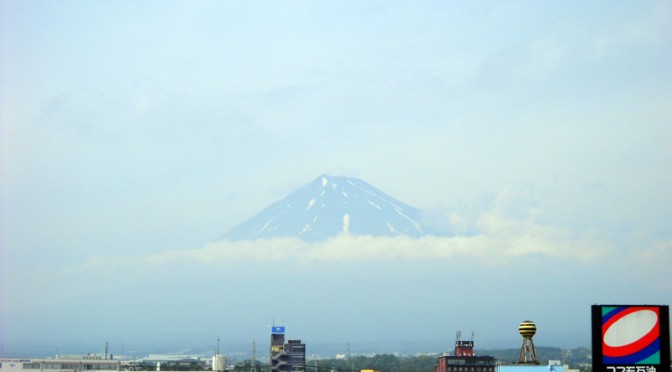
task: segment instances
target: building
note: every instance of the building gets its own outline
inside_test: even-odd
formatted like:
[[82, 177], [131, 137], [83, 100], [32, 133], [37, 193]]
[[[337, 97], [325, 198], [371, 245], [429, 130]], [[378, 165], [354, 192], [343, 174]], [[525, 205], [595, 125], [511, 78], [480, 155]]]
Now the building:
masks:
[[287, 367], [286, 371], [297, 371], [301, 372], [305, 371], [305, 365], [306, 345], [300, 342], [302, 340], [288, 340], [287, 344], [284, 345], [284, 351], [287, 356]]
[[437, 359], [437, 363], [435, 367], [435, 372], [495, 372], [496, 368], [496, 359], [491, 356], [476, 356], [473, 351], [474, 345], [474, 341], [461, 341], [459, 331], [455, 345], [454, 355], [445, 355], [441, 356]]
[[279, 326], [273, 326], [271, 334], [271, 341], [270, 360], [271, 372], [305, 372], [305, 359], [306, 345], [299, 340], [290, 340], [285, 344], [285, 327]]
[[271, 372], [276, 372], [280, 371], [281, 357], [280, 357], [282, 353], [285, 339], [285, 326], [273, 326], [272, 329], [270, 343], [270, 362]]
[[42, 372], [46, 371], [53, 372], [78, 372], [85, 371], [89, 372], [98, 371], [117, 371], [121, 370], [121, 360], [104, 359], [99, 356], [78, 356], [80, 357], [48, 359], [28, 358], [0, 358], [0, 372]]

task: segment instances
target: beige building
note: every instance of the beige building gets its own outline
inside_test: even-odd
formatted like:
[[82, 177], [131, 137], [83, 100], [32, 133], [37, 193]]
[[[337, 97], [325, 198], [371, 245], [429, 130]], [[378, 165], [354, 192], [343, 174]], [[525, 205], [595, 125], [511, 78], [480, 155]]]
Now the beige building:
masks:
[[4, 358], [0, 359], [0, 372], [66, 372], [95, 371], [117, 371], [121, 370], [121, 362], [118, 360], [102, 359], [101, 357], [89, 356], [81, 356], [76, 358], [39, 359], [37, 358]]

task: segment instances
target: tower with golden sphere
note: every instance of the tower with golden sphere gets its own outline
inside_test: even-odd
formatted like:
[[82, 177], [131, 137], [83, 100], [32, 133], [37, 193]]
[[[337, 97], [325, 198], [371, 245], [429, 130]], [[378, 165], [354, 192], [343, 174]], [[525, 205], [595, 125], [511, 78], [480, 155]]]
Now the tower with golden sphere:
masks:
[[521, 348], [518, 364], [539, 364], [535, 347], [532, 339], [535, 334], [537, 329], [535, 323], [531, 321], [527, 320], [520, 323], [519, 328], [519, 332], [523, 338], [523, 342]]

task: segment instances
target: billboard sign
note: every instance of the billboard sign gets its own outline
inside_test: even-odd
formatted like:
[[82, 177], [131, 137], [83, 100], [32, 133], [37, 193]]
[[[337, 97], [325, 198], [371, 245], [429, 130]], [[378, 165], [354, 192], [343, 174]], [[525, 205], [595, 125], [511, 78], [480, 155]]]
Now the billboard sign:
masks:
[[285, 327], [283, 326], [273, 326], [272, 329], [272, 334], [284, 334], [285, 332]]
[[665, 305], [592, 305], [592, 336], [593, 372], [651, 372], [668, 371], [670, 364], [670, 345], [669, 306]]

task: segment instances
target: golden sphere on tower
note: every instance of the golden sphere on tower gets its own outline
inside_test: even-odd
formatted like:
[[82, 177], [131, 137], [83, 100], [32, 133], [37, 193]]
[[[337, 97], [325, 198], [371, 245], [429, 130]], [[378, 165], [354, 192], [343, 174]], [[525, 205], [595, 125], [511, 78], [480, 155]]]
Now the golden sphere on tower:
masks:
[[523, 338], [532, 338], [535, 334], [537, 329], [535, 323], [531, 321], [527, 320], [520, 323], [519, 330], [519, 332]]

